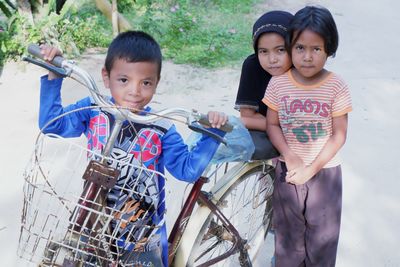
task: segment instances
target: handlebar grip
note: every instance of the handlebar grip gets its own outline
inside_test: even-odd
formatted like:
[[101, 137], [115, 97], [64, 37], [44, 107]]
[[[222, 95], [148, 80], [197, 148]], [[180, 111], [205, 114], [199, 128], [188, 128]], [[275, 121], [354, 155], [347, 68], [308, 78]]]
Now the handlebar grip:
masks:
[[[43, 55], [41, 54], [41, 50], [39, 46], [40, 45], [34, 44], [30, 44], [27, 49], [30, 54], [43, 60]], [[65, 59], [64, 58], [60, 56], [56, 56], [50, 63], [57, 67], [62, 67], [62, 63]]]
[[192, 123], [188, 125], [189, 129], [193, 130], [193, 131], [208, 135], [209, 136], [226, 145], [227, 145], [227, 141], [222, 137], [215, 133], [211, 131], [206, 128], [198, 122], [192, 122]]
[[[198, 122], [203, 125], [207, 126], [212, 127], [210, 123], [207, 115], [203, 114], [202, 113]], [[229, 123], [229, 121], [227, 122], [219, 128], [221, 130], [225, 132], [231, 132], [233, 129], [233, 125]]]

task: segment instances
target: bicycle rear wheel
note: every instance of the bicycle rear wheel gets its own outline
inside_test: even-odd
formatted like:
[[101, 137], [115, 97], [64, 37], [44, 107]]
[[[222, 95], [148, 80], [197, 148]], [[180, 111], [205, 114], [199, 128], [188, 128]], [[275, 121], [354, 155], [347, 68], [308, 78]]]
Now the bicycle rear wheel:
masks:
[[[274, 175], [274, 168], [269, 165], [257, 165], [238, 178], [231, 186], [226, 189], [217, 203], [218, 206], [224, 214], [239, 232], [242, 238], [247, 240], [246, 248], [250, 259], [253, 262], [257, 256], [257, 254], [264, 243], [271, 226], [272, 210], [272, 199]], [[190, 254], [188, 262], [188, 266], [197, 266], [228, 251], [233, 245], [231, 234], [227, 231], [220, 221], [212, 212], [203, 225], [196, 239]], [[241, 266], [239, 259], [239, 254], [237, 253], [218, 263], [216, 266]]]

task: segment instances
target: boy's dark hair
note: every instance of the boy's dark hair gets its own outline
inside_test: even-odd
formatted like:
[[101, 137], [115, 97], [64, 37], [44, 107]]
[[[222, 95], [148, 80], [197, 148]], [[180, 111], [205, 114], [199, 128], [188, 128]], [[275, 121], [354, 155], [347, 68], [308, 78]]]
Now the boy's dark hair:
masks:
[[337, 28], [333, 17], [328, 9], [322, 7], [310, 6], [306, 6], [298, 11], [295, 15], [290, 25], [287, 37], [288, 38], [289, 52], [292, 48], [301, 34], [305, 30], [310, 30], [320, 35], [324, 40], [325, 46], [325, 50], [328, 56], [335, 56], [336, 51], [338, 47], [339, 39]]
[[158, 64], [158, 77], [160, 77], [162, 64], [162, 56], [160, 47], [153, 37], [146, 33], [141, 31], [128, 31], [121, 33], [116, 37], [114, 38], [109, 47], [105, 61], [105, 68], [108, 73], [111, 71], [114, 61], [118, 59], [123, 59], [130, 63], [135, 62], [153, 62]]

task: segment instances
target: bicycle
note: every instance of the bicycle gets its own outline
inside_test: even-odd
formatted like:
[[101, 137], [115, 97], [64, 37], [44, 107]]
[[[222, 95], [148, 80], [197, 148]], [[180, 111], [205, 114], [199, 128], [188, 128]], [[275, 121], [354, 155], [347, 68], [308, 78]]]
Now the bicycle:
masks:
[[[195, 183], [175, 224], [169, 237], [169, 264], [175, 266], [209, 266], [218, 262], [237, 259], [231, 255], [239, 253], [238, 261], [241, 266], [250, 266], [269, 231], [272, 213], [271, 199], [273, 187], [273, 166], [270, 159], [250, 162], [240, 162], [228, 170], [226, 164], [219, 165], [210, 175], [218, 175], [219, 171], [224, 173], [208, 193], [200, 190], [210, 178], [202, 177]], [[20, 257], [29, 254], [28, 260], [36, 261], [40, 258], [41, 264], [71, 266], [77, 262], [91, 264], [89, 260], [96, 258], [100, 260], [94, 264], [118, 264], [119, 255], [117, 249], [108, 243], [116, 235], [108, 232], [112, 221], [122, 226], [126, 221], [125, 215], [118, 210], [104, 210], [104, 196], [106, 191], [115, 186], [114, 182], [119, 175], [118, 171], [98, 163], [110, 161], [109, 152], [111, 148], [108, 144], [103, 155], [95, 155], [97, 162], [89, 164], [84, 175], [87, 181], [81, 196], [72, 201], [57, 194], [48, 180], [41, 184], [37, 180], [38, 176], [45, 175], [41, 166], [35, 166], [40, 158], [39, 147], [43, 147], [48, 140], [54, 140], [54, 136], [39, 135], [33, 159], [34, 176], [26, 175], [25, 197], [20, 240]], [[113, 107], [102, 98], [91, 76], [72, 62], [57, 58], [52, 62], [57, 68], [29, 57], [27, 61], [67, 76], [77, 75], [91, 93], [98, 106], [113, 114], [118, 122], [128, 118], [134, 122], [149, 123], [158, 119], [176, 115], [186, 118], [186, 122], [192, 130], [208, 132], [198, 125], [198, 121], [204, 122], [203, 117], [196, 111], [189, 111], [181, 109], [171, 109], [147, 116], [138, 116], [126, 110]], [[63, 209], [68, 209], [70, 215], [67, 219], [60, 213], [54, 215], [49, 212], [40, 230], [33, 231], [41, 208], [32, 207], [38, 191], [60, 202]], [[256, 220], [254, 234], [249, 226], [243, 234], [237, 219], [239, 215], [235, 212], [227, 218], [226, 211], [220, 212], [225, 206], [232, 206], [230, 200], [236, 197], [235, 192], [241, 192], [239, 200], [244, 201], [243, 194], [248, 194], [245, 201], [240, 206], [242, 211], [251, 204], [252, 211], [247, 215]], [[57, 226], [64, 220], [62, 237], [53, 235], [57, 230], [54, 225], [50, 227], [47, 221], [51, 216], [57, 219]], [[140, 243], [150, 239], [159, 226], [155, 224], [153, 229], [147, 229], [144, 234], [135, 239]], [[146, 173], [146, 177], [161, 177], [161, 173], [152, 173], [138, 166], [129, 166], [140, 173]], [[117, 122], [107, 144], [113, 143], [114, 131], [118, 132]], [[38, 56], [36, 48], [30, 47], [30, 53]], [[34, 219], [29, 222], [29, 212], [34, 212]], [[69, 144], [68, 147], [72, 152], [77, 146]], [[119, 189], [131, 192], [131, 188], [123, 187]], [[39, 232], [46, 228], [49, 231], [44, 234]], [[142, 202], [146, 197], [144, 194], [138, 202]], [[194, 211], [197, 200], [201, 202]], [[143, 221], [150, 215], [141, 217]], [[127, 208], [133, 208], [132, 202]], [[223, 247], [228, 243], [229, 248]], [[25, 249], [30, 246], [30, 251]], [[207, 247], [211, 243], [211, 248]]]

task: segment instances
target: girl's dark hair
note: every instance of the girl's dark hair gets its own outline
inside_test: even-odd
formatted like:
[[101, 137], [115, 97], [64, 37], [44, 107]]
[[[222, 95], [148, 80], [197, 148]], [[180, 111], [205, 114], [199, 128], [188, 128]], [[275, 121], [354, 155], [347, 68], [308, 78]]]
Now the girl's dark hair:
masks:
[[148, 34], [141, 31], [128, 31], [119, 34], [111, 43], [108, 49], [107, 55], [105, 61], [105, 69], [109, 74], [113, 66], [114, 61], [118, 59], [123, 59], [130, 63], [135, 62], [153, 62], [158, 64], [158, 77], [160, 77], [162, 64], [162, 57], [161, 50], [158, 43], [155, 40], [155, 39]]
[[287, 42], [289, 46], [289, 51], [291, 51], [293, 46], [296, 42], [299, 37], [304, 30], [310, 30], [320, 35], [324, 40], [325, 46], [325, 50], [328, 56], [335, 56], [336, 51], [338, 47], [339, 39], [337, 28], [333, 17], [328, 9], [322, 7], [310, 6], [306, 6], [297, 12], [294, 17], [289, 28], [287, 38]]

